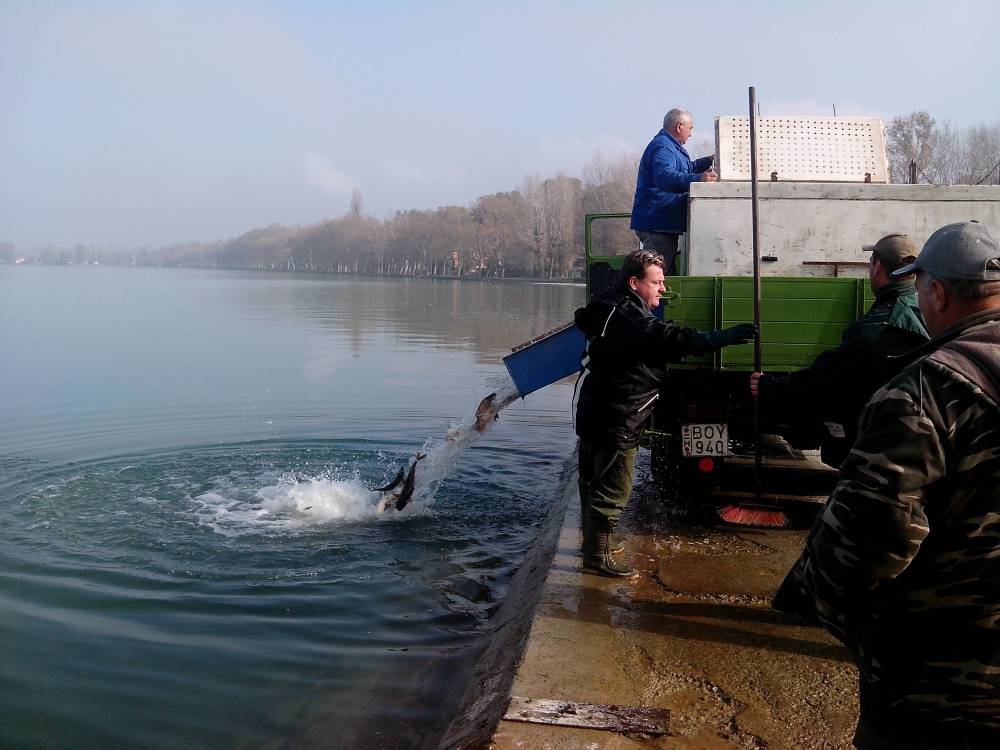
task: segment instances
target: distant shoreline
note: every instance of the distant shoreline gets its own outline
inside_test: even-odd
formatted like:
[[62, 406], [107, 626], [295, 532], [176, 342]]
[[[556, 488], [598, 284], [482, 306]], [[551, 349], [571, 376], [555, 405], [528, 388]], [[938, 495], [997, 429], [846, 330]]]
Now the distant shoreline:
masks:
[[15, 264], [0, 261], [0, 266], [51, 267], [67, 268], [76, 266], [90, 268], [137, 268], [181, 270], [225, 271], [267, 273], [302, 276], [333, 276], [349, 278], [354, 277], [384, 279], [423, 279], [437, 281], [448, 281], [500, 283], [516, 283], [585, 286], [587, 282], [583, 279], [563, 277], [541, 278], [517, 276], [506, 277], [490, 276], [480, 276], [402, 275], [390, 274], [274, 269], [260, 269], [256, 268], [183, 265], [124, 264], [50, 263], [29, 262]]

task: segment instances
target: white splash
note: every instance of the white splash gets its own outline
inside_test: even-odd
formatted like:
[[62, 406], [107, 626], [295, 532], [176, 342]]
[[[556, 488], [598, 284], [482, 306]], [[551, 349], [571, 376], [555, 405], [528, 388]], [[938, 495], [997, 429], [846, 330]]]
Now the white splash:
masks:
[[262, 487], [252, 495], [224, 488], [193, 497], [198, 506], [195, 511], [199, 524], [210, 528], [217, 533], [228, 536], [238, 536], [250, 533], [294, 531], [332, 522], [355, 521], [376, 516], [375, 504], [377, 496], [357, 478], [345, 480], [324, 476], [303, 479], [289, 476], [280, 478], [276, 484]]
[[[214, 490], [193, 497], [198, 523], [226, 536], [273, 532], [277, 533], [292, 532], [330, 523], [402, 517], [429, 512], [434, 495], [441, 483], [454, 469], [460, 455], [479, 440], [492, 424], [496, 415], [520, 396], [508, 378], [496, 391], [493, 400], [482, 409], [478, 425], [476, 414], [452, 424], [442, 438], [428, 438], [418, 453], [427, 455], [418, 462], [414, 476], [414, 491], [410, 502], [397, 512], [391, 494], [372, 491], [358, 476], [346, 479], [329, 475], [310, 477], [283, 476], [256, 490], [224, 482]], [[408, 473], [415, 457], [411, 457], [402, 469]]]
[[304, 480], [288, 479], [275, 486], [263, 487], [255, 493], [261, 501], [261, 512], [265, 514], [307, 514], [310, 519], [321, 522], [336, 520], [356, 520], [372, 514], [372, 492], [358, 480], [347, 481], [318, 477]]

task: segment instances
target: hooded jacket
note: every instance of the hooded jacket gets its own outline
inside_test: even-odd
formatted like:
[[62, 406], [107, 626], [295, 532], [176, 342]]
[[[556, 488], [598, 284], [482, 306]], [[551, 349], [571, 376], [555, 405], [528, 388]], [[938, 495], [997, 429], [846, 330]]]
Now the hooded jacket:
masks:
[[678, 362], [686, 356], [714, 350], [695, 329], [682, 327], [671, 321], [662, 321], [655, 317], [645, 303], [626, 285], [621, 284], [575, 312], [575, 322], [587, 337], [587, 345], [582, 358], [582, 374], [579, 382], [576, 415], [577, 436], [590, 443], [626, 448], [635, 446], [651, 415], [668, 362]]

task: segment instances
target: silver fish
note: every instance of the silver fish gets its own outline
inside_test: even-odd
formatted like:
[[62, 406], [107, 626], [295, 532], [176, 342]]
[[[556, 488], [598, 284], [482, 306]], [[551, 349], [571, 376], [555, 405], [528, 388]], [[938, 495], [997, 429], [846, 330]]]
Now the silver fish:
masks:
[[402, 490], [396, 497], [396, 501], [395, 506], [397, 511], [401, 511], [411, 500], [415, 487], [415, 470], [418, 462], [427, 456], [427, 454], [422, 454], [418, 452], [411, 466], [404, 482]]
[[499, 419], [499, 410], [495, 404], [497, 393], [494, 392], [482, 399], [475, 412], [475, 430], [481, 433], [485, 431], [491, 420], [495, 421]]
[[[417, 463], [427, 455], [418, 452], [415, 459], [407, 472], [402, 468], [390, 483], [383, 487], [372, 490], [382, 494], [376, 506], [376, 511], [380, 514], [386, 511], [389, 507], [394, 505], [396, 510], [400, 511], [411, 501], [415, 488], [415, 471]], [[402, 488], [396, 492], [390, 492], [401, 484]]]
[[404, 481], [404, 469], [401, 468], [392, 481], [388, 484], [382, 487], [372, 489], [373, 492], [386, 492], [392, 490]]

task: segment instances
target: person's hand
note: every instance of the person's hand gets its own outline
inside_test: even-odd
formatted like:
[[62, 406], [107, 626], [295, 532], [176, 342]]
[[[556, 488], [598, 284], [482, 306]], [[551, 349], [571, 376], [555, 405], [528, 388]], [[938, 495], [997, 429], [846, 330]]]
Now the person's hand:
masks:
[[718, 176], [713, 167], [708, 169], [700, 174], [698, 180], [704, 182], [718, 182]]
[[719, 344], [722, 346], [747, 343], [754, 340], [757, 334], [757, 326], [752, 323], [741, 323], [729, 328], [723, 329], [717, 332]]
[[762, 375], [762, 373], [758, 371], [751, 372], [750, 381], [750, 390], [752, 397], [757, 398], [759, 395], [759, 387], [758, 383]]
[[694, 349], [697, 354], [717, 350], [735, 344], [742, 344], [754, 340], [757, 332], [757, 326], [751, 323], [742, 323], [730, 328], [696, 333], [694, 341]]

